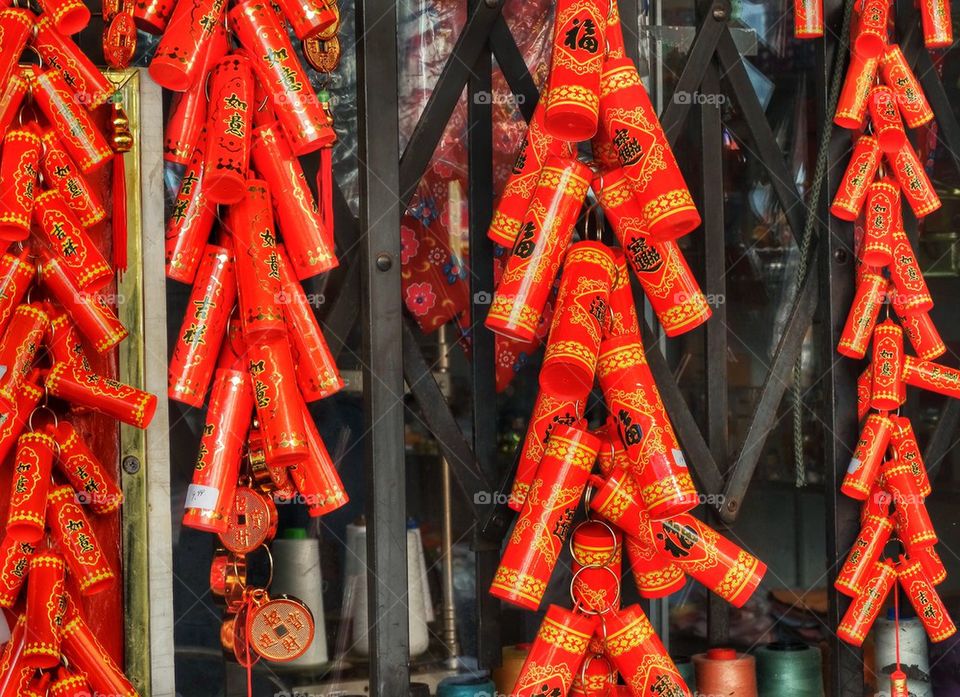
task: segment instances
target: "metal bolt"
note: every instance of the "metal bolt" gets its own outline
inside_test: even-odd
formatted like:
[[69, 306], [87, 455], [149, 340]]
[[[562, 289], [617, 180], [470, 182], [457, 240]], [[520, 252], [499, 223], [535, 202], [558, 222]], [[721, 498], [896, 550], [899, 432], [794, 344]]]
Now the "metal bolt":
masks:
[[833, 255], [836, 262], [841, 264], [845, 264], [848, 259], [848, 253], [844, 248], [839, 248], [834, 251]]
[[136, 456], [128, 455], [123, 458], [121, 465], [124, 472], [132, 475], [139, 472], [141, 465], [140, 461]]
[[727, 10], [724, 6], [718, 5], [714, 7], [712, 14], [714, 19], [718, 21], [725, 21], [728, 16]]
[[726, 504], [727, 511], [734, 514], [738, 510], [739, 506], [739, 502], [735, 499], [731, 499]]
[[382, 253], [377, 256], [376, 261], [377, 269], [383, 272], [388, 271], [392, 266], [392, 258], [390, 254], [386, 253]]

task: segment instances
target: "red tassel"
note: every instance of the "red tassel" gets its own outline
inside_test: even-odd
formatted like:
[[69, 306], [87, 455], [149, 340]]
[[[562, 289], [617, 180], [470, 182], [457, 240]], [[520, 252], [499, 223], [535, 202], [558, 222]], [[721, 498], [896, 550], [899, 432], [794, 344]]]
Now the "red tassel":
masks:
[[124, 153], [120, 152], [115, 154], [113, 158], [113, 212], [112, 216], [113, 236], [113, 261], [115, 269], [120, 273], [126, 272], [127, 264], [127, 237], [128, 233], [127, 218], [127, 201], [125, 175]]

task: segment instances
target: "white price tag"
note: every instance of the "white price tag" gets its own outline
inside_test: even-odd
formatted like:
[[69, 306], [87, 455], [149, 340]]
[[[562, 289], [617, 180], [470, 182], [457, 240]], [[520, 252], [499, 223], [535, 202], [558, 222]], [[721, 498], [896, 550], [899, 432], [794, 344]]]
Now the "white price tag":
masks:
[[672, 449], [673, 457], [676, 465], [683, 468], [687, 468], [687, 464], [684, 456], [682, 451], [678, 449]]
[[852, 475], [860, 469], [862, 463], [859, 458], [852, 458], [848, 467], [847, 473]]
[[204, 485], [191, 484], [188, 488], [186, 497], [185, 508], [196, 508], [207, 511], [215, 510], [219, 497], [220, 492], [218, 488]]

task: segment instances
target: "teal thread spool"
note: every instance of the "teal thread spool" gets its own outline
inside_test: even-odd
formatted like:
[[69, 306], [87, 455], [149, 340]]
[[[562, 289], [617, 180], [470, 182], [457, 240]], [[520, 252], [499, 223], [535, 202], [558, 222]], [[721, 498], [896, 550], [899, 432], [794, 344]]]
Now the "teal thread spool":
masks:
[[692, 693], [696, 692], [696, 674], [694, 666], [689, 656], [679, 656], [674, 659], [675, 665], [680, 675]]
[[758, 697], [824, 697], [821, 654], [819, 649], [799, 642], [776, 642], [756, 649], [758, 689]]
[[496, 688], [493, 682], [486, 677], [468, 676], [452, 676], [441, 681], [437, 688], [437, 697], [496, 697]]

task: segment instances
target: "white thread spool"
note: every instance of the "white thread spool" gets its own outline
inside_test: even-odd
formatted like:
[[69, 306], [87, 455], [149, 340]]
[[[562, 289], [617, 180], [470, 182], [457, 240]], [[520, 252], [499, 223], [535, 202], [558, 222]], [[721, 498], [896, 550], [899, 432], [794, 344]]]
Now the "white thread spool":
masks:
[[290, 667], [295, 669], [318, 668], [328, 661], [328, 650], [325, 630], [319, 540], [307, 537], [305, 529], [288, 529], [285, 536], [274, 540], [270, 547], [274, 562], [274, 576], [270, 591], [275, 595], [289, 594], [303, 601], [313, 613], [315, 624], [314, 637], [310, 647], [302, 656], [292, 661], [276, 664], [280, 668]]
[[[929, 658], [926, 633], [920, 620], [915, 617], [900, 617], [900, 662], [903, 670], [909, 676], [908, 689], [911, 697], [933, 697], [932, 685], [929, 681]], [[874, 629], [875, 645], [875, 663], [880, 694], [890, 695], [890, 674], [896, 667], [896, 625], [893, 618], [877, 618]], [[926, 680], [916, 679], [918, 673], [927, 676]]]

